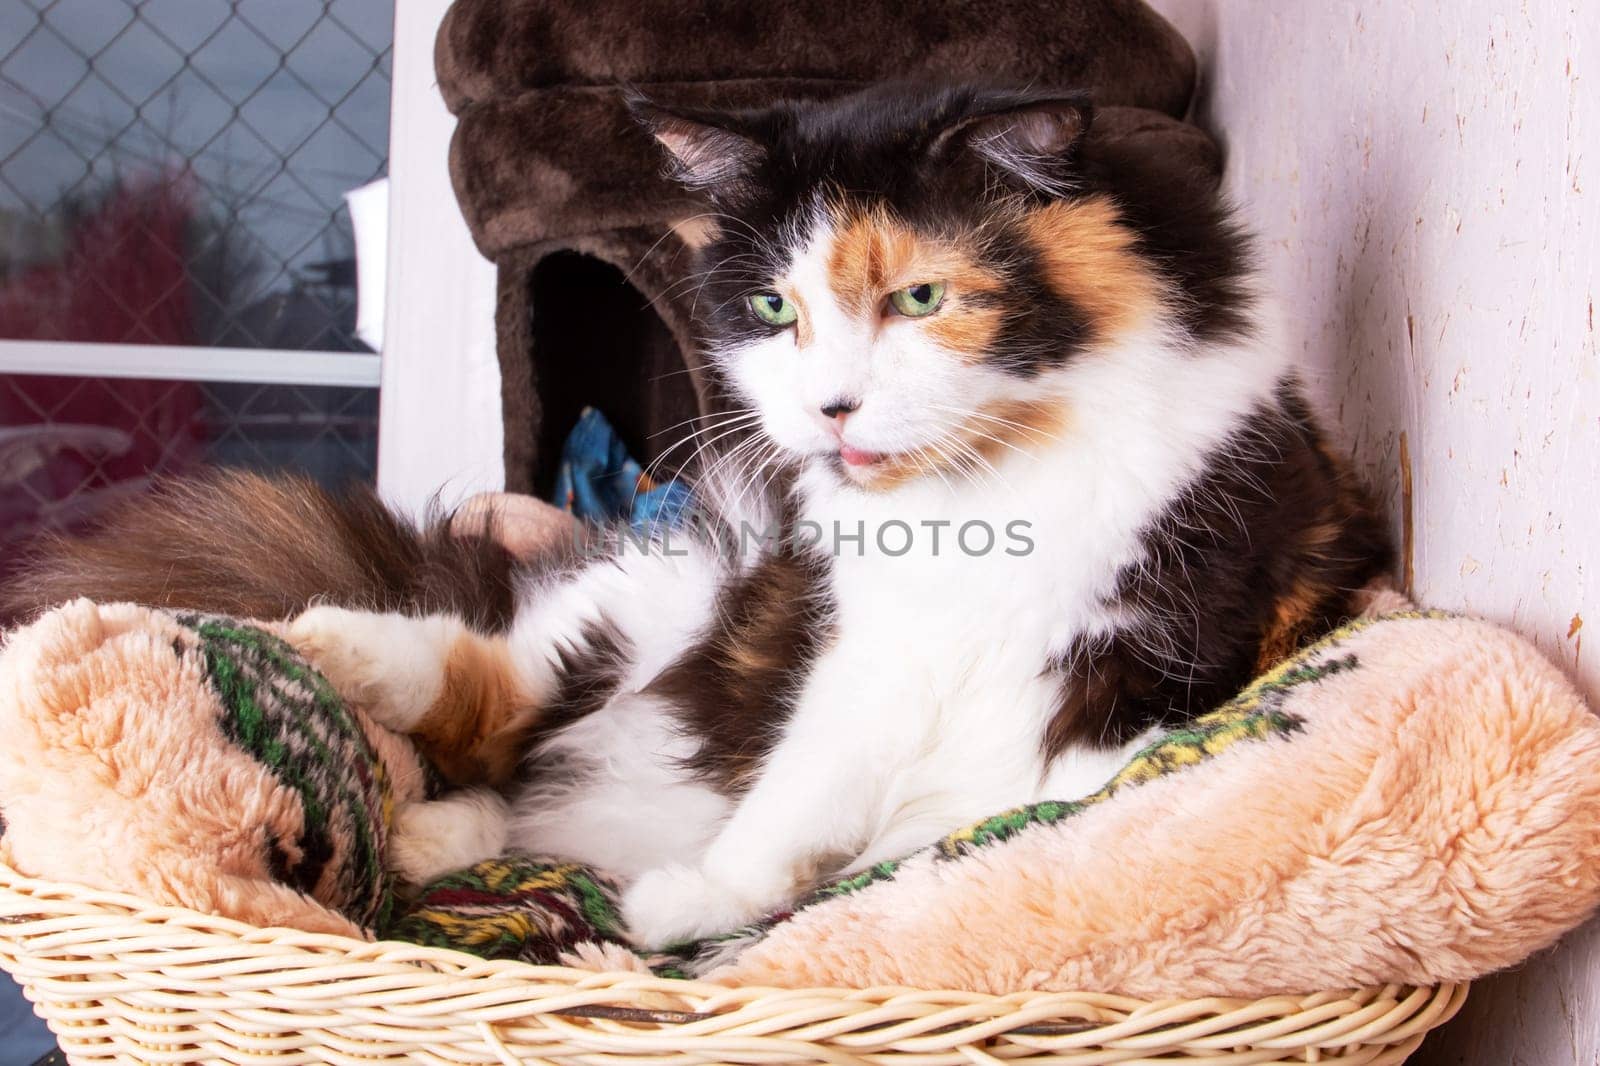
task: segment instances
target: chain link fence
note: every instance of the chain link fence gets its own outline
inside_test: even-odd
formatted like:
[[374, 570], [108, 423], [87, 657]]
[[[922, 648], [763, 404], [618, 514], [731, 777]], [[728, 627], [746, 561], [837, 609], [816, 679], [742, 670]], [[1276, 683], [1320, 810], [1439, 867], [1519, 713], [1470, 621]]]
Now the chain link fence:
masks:
[[0, 376], [0, 412], [23, 412], [19, 418], [0, 420], [0, 580], [8, 547], [21, 545], [45, 530], [74, 529], [90, 523], [108, 506], [144, 490], [155, 477], [184, 474], [205, 463], [268, 471], [289, 469], [309, 472], [334, 485], [349, 479], [371, 481], [375, 473], [376, 390], [116, 379]]
[[[342, 196], [386, 173], [393, 3], [382, 0], [0, 0], [0, 339], [345, 352], [369, 350], [355, 335], [355, 246]], [[329, 483], [374, 475], [377, 416], [376, 390], [0, 374], [0, 581], [9, 549], [42, 529], [74, 528], [161, 475], [182, 473], [204, 463], [304, 470]], [[140, 349], [130, 346], [125, 362], [137, 369]]]
[[[0, 0], [0, 42], [15, 41], [0, 54], [0, 273], [10, 291], [0, 305], [0, 334], [55, 339], [355, 351], [353, 242], [341, 195], [380, 176], [386, 169], [393, 5], [366, 0]], [[52, 269], [86, 291], [73, 295], [37, 276]]]

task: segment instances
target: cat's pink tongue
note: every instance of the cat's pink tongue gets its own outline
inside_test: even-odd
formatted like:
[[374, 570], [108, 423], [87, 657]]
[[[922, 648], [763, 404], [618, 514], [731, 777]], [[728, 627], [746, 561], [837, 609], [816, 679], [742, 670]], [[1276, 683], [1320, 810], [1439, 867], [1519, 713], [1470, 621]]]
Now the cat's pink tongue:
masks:
[[839, 452], [841, 459], [847, 464], [853, 466], [866, 466], [880, 461], [883, 457], [878, 453], [858, 449], [846, 443], [841, 442]]

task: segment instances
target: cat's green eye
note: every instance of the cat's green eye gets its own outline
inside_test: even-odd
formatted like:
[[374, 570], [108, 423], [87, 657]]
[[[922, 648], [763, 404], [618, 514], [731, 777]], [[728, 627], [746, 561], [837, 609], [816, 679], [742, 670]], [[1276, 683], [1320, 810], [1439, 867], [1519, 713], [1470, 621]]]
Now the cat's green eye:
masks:
[[769, 291], [758, 293], [749, 297], [749, 304], [754, 312], [763, 322], [776, 327], [784, 327], [796, 322], [798, 315], [796, 306], [778, 293]]
[[922, 317], [933, 313], [941, 305], [945, 292], [945, 284], [938, 282], [924, 282], [892, 292], [890, 296], [890, 303], [897, 312], [907, 317]]

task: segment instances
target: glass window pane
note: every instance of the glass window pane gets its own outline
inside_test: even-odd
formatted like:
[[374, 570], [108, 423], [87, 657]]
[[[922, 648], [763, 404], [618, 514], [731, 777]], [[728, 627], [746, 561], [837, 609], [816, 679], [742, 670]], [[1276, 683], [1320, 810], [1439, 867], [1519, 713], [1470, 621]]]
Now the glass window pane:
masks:
[[343, 195], [386, 173], [393, 3], [370, 0], [0, 0], [0, 338], [341, 351], [369, 350], [355, 335], [355, 249]]
[[261, 470], [293, 469], [307, 472], [334, 488], [350, 479], [373, 480], [377, 440], [377, 390], [365, 389], [17, 375], [0, 375], [0, 583], [17, 548], [40, 531], [87, 529], [110, 505], [144, 490], [155, 476], [188, 474], [209, 463]]

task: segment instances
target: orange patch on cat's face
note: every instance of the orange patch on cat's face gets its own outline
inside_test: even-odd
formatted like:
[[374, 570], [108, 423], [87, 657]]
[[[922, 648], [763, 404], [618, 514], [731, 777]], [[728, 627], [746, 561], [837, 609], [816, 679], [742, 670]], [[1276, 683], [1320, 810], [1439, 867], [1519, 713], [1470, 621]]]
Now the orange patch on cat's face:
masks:
[[792, 286], [780, 286], [780, 290], [785, 298], [794, 304], [798, 314], [794, 325], [796, 346], [801, 349], [808, 347], [812, 342], [815, 336], [811, 318], [803, 294]]
[[1102, 196], [1078, 201], [1053, 203], [1031, 212], [1024, 223], [1049, 284], [1089, 318], [1094, 338], [1102, 342], [1151, 320], [1158, 309], [1160, 285], [1135, 248], [1136, 235], [1120, 221], [1114, 205]]
[[1030, 453], [1058, 440], [1067, 428], [1067, 411], [1060, 403], [1041, 400], [1003, 401], [983, 407], [967, 418], [939, 446], [924, 446], [899, 455], [891, 456], [867, 470], [850, 472], [851, 479], [864, 488], [880, 491], [891, 489], [921, 476], [941, 476], [955, 479], [970, 477], [982, 480], [1005, 454]]
[[835, 232], [827, 266], [830, 286], [838, 303], [847, 313], [875, 320], [894, 313], [886, 302], [893, 291], [924, 283], [942, 282], [946, 287], [945, 301], [937, 311], [915, 322], [933, 342], [967, 360], [979, 361], [998, 331], [1003, 317], [1000, 308], [977, 303], [972, 297], [1000, 291], [1000, 278], [982, 266], [976, 252], [958, 240], [936, 239], [922, 236], [882, 209], [842, 214], [835, 219]]
[[967, 420], [962, 431], [975, 450], [991, 464], [1004, 457], [1005, 453], [1031, 452], [1058, 440], [1066, 430], [1068, 418], [1066, 409], [1060, 401], [1031, 400], [1013, 400], [983, 408]]

